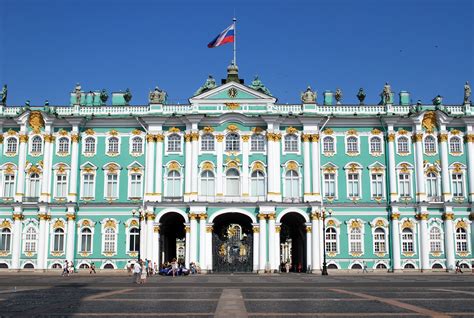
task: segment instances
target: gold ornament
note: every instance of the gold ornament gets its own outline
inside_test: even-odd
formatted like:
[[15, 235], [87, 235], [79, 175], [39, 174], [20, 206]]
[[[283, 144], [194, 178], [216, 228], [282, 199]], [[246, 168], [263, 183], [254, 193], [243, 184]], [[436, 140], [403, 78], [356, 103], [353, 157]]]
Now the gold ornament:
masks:
[[467, 134], [465, 137], [467, 143], [474, 143], [474, 134]]
[[447, 142], [448, 138], [448, 134], [444, 133], [442, 133], [438, 135], [438, 141], [441, 142]]
[[42, 114], [40, 111], [31, 111], [29, 117], [29, 122], [28, 120], [29, 125], [33, 130], [34, 133], [39, 133], [41, 129], [42, 128], [43, 128], [45, 124], [44, 121]]
[[391, 219], [394, 220], [399, 220], [400, 218], [400, 214], [398, 213], [392, 213], [391, 215]]
[[357, 130], [353, 129], [349, 129], [346, 134], [349, 135], [356, 135], [358, 134]]
[[395, 140], [395, 134], [393, 133], [389, 133], [387, 136], [387, 140], [390, 142], [394, 142]]
[[453, 220], [454, 218], [454, 213], [450, 212], [446, 212], [445, 214], [444, 212], [443, 218], [444, 216], [444, 220]]
[[175, 161], [173, 161], [168, 164], [168, 170], [173, 171], [179, 171], [180, 167], [179, 163]]
[[217, 142], [222, 142], [224, 139], [224, 135], [216, 135], [216, 138]]
[[312, 141], [313, 142], [319, 142], [319, 138], [320, 138], [319, 134], [313, 134], [311, 135]]
[[142, 133], [142, 131], [138, 129], [133, 129], [135, 130], [132, 130], [131, 134], [134, 135], [141, 135]]
[[297, 128], [295, 128], [291, 126], [286, 128], [286, 133], [290, 134], [294, 134], [298, 132]]
[[86, 132], [83, 132], [87, 135], [94, 135], [95, 133], [96, 132], [92, 129], [90, 128], [84, 131]]
[[436, 127], [437, 121], [437, 117], [435, 112], [433, 111], [427, 111], [424, 115], [422, 122], [422, 125], [424, 129], [430, 132], [432, 132], [435, 127]]
[[74, 143], [78, 143], [79, 141], [79, 135], [77, 134], [71, 134], [71, 141]]
[[162, 134], [158, 134], [156, 135], [155, 136], [156, 142], [163, 142], [164, 138], [164, 135]]
[[202, 129], [205, 133], [212, 133], [214, 132], [214, 128], [209, 126], [207, 126]]
[[0, 228], [10, 228], [11, 226], [10, 222], [7, 220], [3, 220], [1, 224], [0, 223]]
[[19, 138], [20, 143], [27, 143], [28, 139], [28, 135], [22, 134], [21, 135], [20, 133]]
[[265, 171], [264, 165], [260, 162], [255, 162], [253, 166], [252, 172], [253, 171]]
[[212, 162], [206, 161], [208, 162], [204, 162], [202, 166], [202, 170], [205, 171], [212, 171], [214, 168], [214, 166]]
[[236, 110], [240, 108], [240, 104], [238, 103], [225, 103], [225, 104], [227, 108], [227, 109], [232, 110]]
[[398, 132], [399, 135], [404, 135], [408, 134], [408, 131], [402, 128], [402, 130], [401, 128]]
[[181, 130], [179, 128], [175, 127], [170, 127], [168, 131], [171, 133], [179, 133]]
[[238, 126], [234, 125], [235, 124], [231, 124], [227, 126], [227, 130], [231, 132], [235, 132], [239, 130]]
[[250, 136], [248, 135], [242, 135], [242, 138], [243, 142], [248, 142], [250, 138]]
[[254, 133], [259, 134], [257, 133], [261, 133], [265, 130], [263, 128], [259, 127], [255, 127], [251, 128], [251, 131]]
[[423, 133], [416, 133], [414, 134], [413, 135], [413, 141], [416, 142], [422, 142], [423, 138]]
[[118, 136], [118, 134], [119, 134], [117, 130], [113, 129], [109, 131], [109, 135], [114, 136]]
[[332, 135], [334, 133], [333, 129], [329, 128], [327, 128], [322, 132], [326, 135]]
[[379, 129], [375, 128], [374, 129], [373, 128], [371, 132], [373, 135], [377, 135], [381, 134], [381, 131]]
[[309, 142], [311, 137], [311, 134], [302, 134], [301, 137], [302, 141], [305, 142]]
[[288, 171], [289, 170], [290, 172], [290, 170], [297, 171], [298, 169], [298, 165], [295, 161], [291, 161], [289, 162], [288, 162], [286, 167]]
[[58, 219], [58, 220], [55, 221], [53, 225], [53, 229], [62, 228], [64, 228], [65, 225], [63, 221]]
[[350, 226], [350, 228], [361, 228], [362, 226], [362, 224], [357, 220], [352, 220]]

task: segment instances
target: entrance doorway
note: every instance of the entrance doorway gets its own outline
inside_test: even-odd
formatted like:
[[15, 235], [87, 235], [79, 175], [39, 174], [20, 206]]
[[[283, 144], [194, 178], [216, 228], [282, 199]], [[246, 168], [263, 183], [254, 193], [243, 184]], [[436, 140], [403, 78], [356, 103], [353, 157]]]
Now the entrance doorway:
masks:
[[159, 255], [159, 262], [162, 263], [168, 262], [175, 258], [181, 262], [185, 262], [185, 244], [188, 242], [185, 242], [185, 220], [183, 216], [178, 213], [170, 212], [162, 216], [160, 220], [160, 249], [161, 255]]
[[[286, 271], [288, 267], [290, 272], [305, 272], [307, 264], [306, 245], [306, 232], [305, 219], [299, 213], [291, 212], [284, 215], [281, 220], [280, 241], [280, 271]], [[290, 266], [286, 266], [288, 262]]]
[[214, 222], [212, 238], [213, 250], [213, 270], [216, 272], [252, 272], [253, 268], [253, 241], [252, 220], [246, 215], [238, 213], [227, 213], [217, 217]]

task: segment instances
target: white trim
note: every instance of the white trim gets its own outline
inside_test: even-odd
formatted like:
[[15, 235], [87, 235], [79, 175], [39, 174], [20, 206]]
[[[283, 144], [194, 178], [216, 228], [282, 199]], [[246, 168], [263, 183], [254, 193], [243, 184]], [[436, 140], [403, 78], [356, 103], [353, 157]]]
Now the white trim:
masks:
[[[172, 155], [177, 155], [182, 156], [183, 154], [184, 149], [183, 149], [185, 146], [184, 140], [184, 136], [183, 132], [169, 132], [169, 131], [164, 133], [164, 150], [165, 156]], [[168, 140], [171, 135], [176, 135], [180, 137], [180, 151], [168, 151]], [[189, 154], [185, 154], [188, 156], [189, 156]]]
[[189, 219], [188, 214], [183, 211], [183, 210], [176, 208], [166, 208], [159, 212], [155, 217], [155, 223], [160, 223], [161, 217], [168, 213], [177, 213], [181, 215], [184, 218], [185, 222], [185, 223], [189, 223]]
[[[357, 135], [345, 135], [344, 139], [345, 141], [345, 153], [347, 156], [351, 156], [351, 157], [360, 155], [361, 151], [360, 141], [360, 137]], [[352, 138], [356, 138], [357, 146], [357, 151], [355, 152], [350, 152], [348, 149], [348, 139], [354, 137]]]
[[[373, 156], [379, 157], [383, 155], [385, 150], [384, 147], [383, 136], [379, 134], [375, 135], [370, 135], [368, 138], [368, 145], [369, 153]], [[371, 149], [371, 143], [373, 138], [378, 138], [380, 142], [380, 152], [372, 152]]]
[[[98, 137], [94, 135], [92, 135], [82, 134], [82, 138], [83, 142], [81, 144], [81, 151], [83, 156], [88, 157], [92, 157], [96, 155], [98, 148]], [[91, 138], [94, 139], [94, 152], [85, 152], [86, 146], [85, 148], [87, 138]]]
[[[45, 145], [43, 136], [40, 134], [32, 134], [28, 139], [28, 154], [33, 157], [38, 157], [44, 154], [45, 149]], [[39, 137], [41, 140], [41, 151], [39, 152], [33, 152], [32, 150], [33, 140], [35, 137]]]
[[[436, 135], [432, 134], [425, 134], [423, 137], [423, 144], [422, 142], [423, 148], [423, 154], [427, 156], [435, 156], [439, 151], [438, 146], [437, 139]], [[429, 137], [434, 139], [434, 152], [426, 152], [426, 139]]]
[[[105, 143], [105, 155], [111, 157], [115, 157], [120, 156], [121, 152], [121, 139], [122, 139], [119, 135], [113, 136], [114, 135], [110, 135], [105, 137], [106, 138]], [[116, 138], [118, 141], [118, 147], [117, 152], [110, 152], [109, 149], [109, 143], [111, 138]]]
[[[346, 198], [349, 200], [360, 200], [363, 198], [362, 191], [362, 169], [363, 169], [362, 165], [356, 162], [348, 162], [344, 167], [346, 178]], [[349, 196], [349, 180], [348, 175], [350, 174], [357, 174], [359, 175], [358, 180], [358, 189], [359, 195], [353, 197]], [[352, 164], [355, 164], [357, 167], [357, 171], [353, 172], [349, 170], [349, 169]]]
[[[395, 142], [396, 151], [397, 155], [402, 156], [407, 156], [411, 154], [412, 150], [412, 143], [411, 139], [408, 134], [404, 135], [401, 135], [397, 134]], [[407, 148], [408, 152], [400, 152], [399, 147], [399, 139], [401, 138], [406, 138], [407, 140]]]
[[[131, 135], [129, 138], [129, 155], [136, 157], [142, 156], [145, 152], [145, 140], [144, 136], [140, 135]], [[142, 151], [140, 152], [133, 152], [133, 139], [135, 139], [136, 138], [140, 138], [141, 140], [141, 147]]]
[[209, 217], [208, 222], [209, 223], [213, 223], [215, 218], [221, 215], [228, 213], [238, 213], [243, 214], [247, 216], [251, 219], [252, 223], [258, 223], [258, 221], [254, 214], [245, 210], [237, 208], [225, 208], [227, 209], [222, 209], [215, 212]]
[[361, 225], [359, 229], [360, 229], [361, 233], [360, 232], [361, 241], [360, 239], [361, 247], [361, 251], [362, 255], [365, 254], [365, 226], [366, 222], [361, 219], [356, 218], [352, 218], [352, 219], [345, 221], [346, 225], [346, 229], [348, 246], [348, 254], [352, 256], [351, 253], [357, 253], [351, 251], [351, 241], [352, 243], [351, 237], [351, 233], [352, 227], [350, 226], [353, 221], [357, 222]]
[[276, 219], [276, 223], [280, 223], [283, 216], [289, 213], [297, 213], [301, 215], [305, 220], [305, 224], [306, 223], [312, 222], [311, 221], [308, 215], [308, 214], [301, 209], [297, 208], [287, 208], [279, 213]]
[[[60, 135], [56, 137], [55, 147], [56, 149], [55, 154], [60, 157], [62, 157], [67, 156], [71, 154], [71, 140], [69, 136], [65, 135]], [[61, 152], [59, 151], [60, 145], [60, 139], [61, 139], [63, 138], [67, 139], [68, 143], [68, 151], [66, 152]]]
[[[288, 133], [284, 132], [282, 135], [280, 144], [281, 148], [281, 155], [301, 155], [301, 133], [302, 132], [298, 131], [294, 133]], [[296, 138], [297, 147], [295, 148], [298, 150], [294, 151], [287, 151], [285, 148], [285, 138], [290, 135], [294, 135]]]
[[[323, 134], [323, 136], [321, 142], [320, 141], [321, 152], [324, 156], [331, 157], [337, 154], [337, 136], [333, 135], [329, 135]], [[327, 136], [328, 137], [332, 138], [333, 142], [333, 152], [325, 152], [324, 149], [324, 140]]]
[[[17, 155], [18, 155], [19, 149], [19, 138], [15, 135], [10, 135], [4, 138], [3, 153], [3, 154], [8, 157], [13, 157]], [[16, 143], [16, 151], [14, 152], [7, 152], [8, 140], [11, 138], [15, 139]]]
[[[460, 156], [464, 153], [464, 149], [463, 136], [459, 135], [450, 135], [448, 139], [448, 151], [451, 156]], [[460, 141], [460, 152], [456, 152], [456, 153], [451, 152], [451, 139], [453, 139], [454, 138], [458, 138]]]

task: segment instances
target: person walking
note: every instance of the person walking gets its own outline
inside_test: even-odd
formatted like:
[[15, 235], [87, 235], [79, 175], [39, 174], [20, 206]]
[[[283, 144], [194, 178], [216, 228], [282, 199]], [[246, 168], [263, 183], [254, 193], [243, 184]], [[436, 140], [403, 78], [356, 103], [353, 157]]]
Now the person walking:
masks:
[[460, 265], [460, 261], [458, 260], [455, 265], [456, 269], [455, 270], [456, 275], [457, 273], [461, 273], [462, 275], [463, 271], [461, 269]]
[[92, 271], [95, 275], [96, 273], [95, 266], [94, 262], [92, 262], [90, 268], [90, 274], [92, 274]]
[[178, 267], [178, 265], [176, 259], [177, 258], [173, 258], [171, 264], [172, 275], [173, 277], [176, 276], [177, 271]]
[[140, 277], [141, 267], [139, 263], [139, 261], [138, 261], [134, 263], [133, 268], [133, 274], [134, 282], [137, 284], [141, 283], [140, 282]]
[[132, 265], [130, 259], [127, 263], [126, 267], [127, 269], [128, 276], [131, 276], [132, 274]]
[[147, 276], [147, 270], [144, 262], [142, 262], [141, 267], [141, 271], [140, 284], [144, 284], [146, 282]]
[[62, 268], [62, 272], [61, 276], [69, 276], [68, 266], [68, 262], [66, 259], [65, 262], [63, 264]]
[[368, 273], [367, 266], [366, 262], [364, 260], [363, 262], [363, 273]]

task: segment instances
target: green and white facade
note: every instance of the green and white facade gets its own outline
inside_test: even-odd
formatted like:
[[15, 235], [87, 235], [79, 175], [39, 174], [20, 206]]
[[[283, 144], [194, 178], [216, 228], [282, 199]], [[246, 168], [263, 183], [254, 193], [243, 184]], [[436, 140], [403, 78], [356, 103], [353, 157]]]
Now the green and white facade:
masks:
[[[198, 262], [205, 271], [216, 271], [215, 260], [220, 252], [213, 239], [213, 233], [221, 233], [223, 224], [239, 224], [243, 234], [251, 238], [250, 271], [278, 270], [281, 263], [289, 260], [294, 267], [319, 273], [323, 260], [323, 236], [325, 231], [327, 261], [329, 268], [348, 269], [366, 266], [376, 269], [403, 270], [452, 269], [457, 259], [470, 268], [473, 260], [474, 148], [474, 110], [471, 105], [412, 105], [406, 92], [400, 93], [400, 105], [390, 100], [380, 105], [350, 105], [332, 103], [330, 92], [326, 92], [322, 101], [278, 105], [276, 98], [230, 78], [219, 85], [189, 99], [189, 104], [174, 105], [163, 103], [129, 106], [118, 93], [113, 96], [111, 105], [92, 105], [85, 92], [78, 104], [72, 93], [70, 106], [25, 107], [0, 106], [0, 267], [12, 269], [50, 269], [68, 259], [83, 268], [92, 262], [99, 268], [125, 269], [127, 261], [142, 257], [161, 263], [179, 255], [187, 262]], [[131, 213], [143, 208], [143, 219]]]

